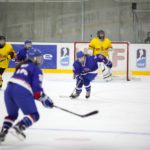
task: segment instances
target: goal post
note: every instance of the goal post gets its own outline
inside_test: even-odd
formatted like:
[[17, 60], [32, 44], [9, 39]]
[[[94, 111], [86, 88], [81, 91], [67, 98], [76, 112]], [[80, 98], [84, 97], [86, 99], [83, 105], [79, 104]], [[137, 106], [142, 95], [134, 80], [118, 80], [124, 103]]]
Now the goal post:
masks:
[[[113, 63], [112, 72], [113, 77], [117, 77], [122, 78], [128, 81], [130, 80], [130, 76], [129, 63], [129, 42], [112, 42], [112, 46], [113, 48], [112, 52], [109, 52], [109, 58], [112, 62]], [[76, 59], [76, 53], [80, 50], [84, 51], [85, 53], [88, 50], [89, 42], [74, 42], [74, 59]]]

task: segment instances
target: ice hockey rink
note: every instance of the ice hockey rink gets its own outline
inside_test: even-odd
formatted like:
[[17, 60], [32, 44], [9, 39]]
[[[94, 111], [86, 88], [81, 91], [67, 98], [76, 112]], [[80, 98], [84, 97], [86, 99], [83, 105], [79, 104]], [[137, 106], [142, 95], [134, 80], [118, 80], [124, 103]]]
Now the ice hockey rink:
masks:
[[[0, 150], [27, 150], [25, 149], [34, 150], [106, 150], [150, 150], [150, 77], [145, 77], [138, 80], [133, 80], [128, 82], [124, 80], [115, 80], [111, 82], [106, 83], [101, 81], [92, 83], [92, 94], [91, 98], [87, 100], [84, 97], [85, 93], [84, 89], [80, 97], [76, 100], [71, 100], [68, 98], [60, 98], [60, 96], [69, 96], [73, 90], [75, 85], [75, 80], [72, 79], [72, 75], [44, 74], [44, 82], [43, 86], [46, 92], [53, 100], [56, 105], [60, 106], [75, 112], [83, 114], [93, 110], [99, 110], [99, 114], [89, 117], [85, 118], [81, 118], [54, 108], [55, 109], [47, 109], [42, 106], [38, 101], [37, 103], [38, 109], [40, 113], [40, 120], [30, 128], [31, 129], [26, 130], [27, 139], [24, 141], [20, 141], [10, 134], [8, 134], [5, 142], [0, 144]], [[6, 84], [10, 77], [12, 73], [4, 73], [4, 84], [3, 88], [0, 92], [0, 126], [2, 126], [3, 119], [6, 114], [3, 95]], [[19, 119], [22, 117], [21, 111]]]

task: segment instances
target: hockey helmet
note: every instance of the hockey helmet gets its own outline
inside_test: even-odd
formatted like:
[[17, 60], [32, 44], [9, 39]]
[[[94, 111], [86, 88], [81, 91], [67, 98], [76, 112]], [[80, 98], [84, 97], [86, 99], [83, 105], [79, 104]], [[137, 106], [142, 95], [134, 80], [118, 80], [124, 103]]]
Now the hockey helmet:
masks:
[[105, 37], [105, 32], [103, 30], [99, 30], [98, 32], [97, 30], [97, 36], [98, 38], [103, 40]]
[[84, 52], [82, 51], [78, 51], [77, 54], [77, 59], [81, 58], [81, 57], [85, 56]]
[[6, 40], [6, 37], [4, 35], [0, 35], [0, 40]]
[[42, 53], [39, 49], [31, 48], [27, 51], [27, 60], [29, 60], [38, 65], [41, 65], [43, 62], [43, 57]]

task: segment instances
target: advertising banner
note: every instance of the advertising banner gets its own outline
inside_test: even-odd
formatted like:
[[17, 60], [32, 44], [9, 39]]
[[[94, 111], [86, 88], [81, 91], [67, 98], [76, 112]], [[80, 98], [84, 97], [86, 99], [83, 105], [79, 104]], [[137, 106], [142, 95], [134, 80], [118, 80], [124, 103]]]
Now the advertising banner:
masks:
[[[50, 70], [47, 72], [67, 73], [71, 73], [72, 69], [72, 66], [76, 52], [74, 49], [74, 43], [33, 43], [33, 47], [36, 48], [40, 49], [43, 55], [44, 61], [41, 67], [43, 69], [45, 69], [45, 71]], [[129, 70], [132, 74], [133, 75], [150, 75], [150, 44], [129, 44], [129, 60], [128, 58], [129, 64]], [[110, 59], [112, 60], [113, 64], [113, 72], [123, 75], [127, 72], [127, 44], [122, 42], [118, 42], [120, 43], [113, 43], [113, 50], [110, 54]], [[23, 42], [13, 42], [12, 44], [15, 51], [17, 52], [24, 47]], [[83, 50], [87, 49], [88, 45], [87, 41], [86, 43], [80, 43], [76, 44], [76, 50]], [[9, 68], [14, 68], [15, 66], [15, 62], [13, 59], [11, 62], [10, 60]]]
[[150, 71], [150, 44], [130, 44], [130, 60], [131, 70], [136, 71]]
[[74, 61], [74, 44], [72, 43], [58, 43], [57, 46], [57, 69], [63, 69], [67, 70], [68, 69], [72, 69], [72, 65]]
[[[43, 44], [45, 45], [41, 44], [43, 45], [39, 44], [33, 44], [33, 48], [37, 48], [37, 49], [41, 50], [41, 51], [43, 55], [44, 60], [43, 63], [41, 67], [43, 69], [56, 69], [57, 67], [57, 45], [49, 44]], [[15, 51], [17, 52], [23, 48], [23, 44], [12, 44]], [[10, 60], [9, 67], [10, 68], [14, 68], [15, 66], [15, 62], [13, 59], [11, 62]]]
[[33, 45], [33, 47], [41, 50], [43, 55], [44, 61], [41, 67], [43, 68], [41, 69], [56, 69], [57, 67], [57, 45]]

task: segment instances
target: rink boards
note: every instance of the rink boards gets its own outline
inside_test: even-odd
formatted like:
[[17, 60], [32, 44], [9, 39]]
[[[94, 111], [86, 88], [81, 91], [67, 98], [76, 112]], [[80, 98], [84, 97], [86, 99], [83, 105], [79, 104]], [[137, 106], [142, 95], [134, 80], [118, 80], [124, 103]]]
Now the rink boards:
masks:
[[[150, 45], [146, 44], [125, 44], [128, 42], [113, 42], [113, 52], [110, 52], [110, 58], [112, 61], [114, 66], [113, 69], [113, 73], [116, 75], [124, 75], [128, 72], [132, 75], [150, 75]], [[76, 53], [76, 48], [74, 43], [33, 43], [33, 47], [40, 49], [42, 51], [44, 58], [44, 62], [42, 66], [43, 71], [47, 73], [72, 73], [72, 65], [74, 61]], [[13, 46], [16, 52], [23, 48], [23, 43], [19, 42], [12, 42]], [[88, 42], [81, 42], [79, 48], [79, 49], [83, 50], [88, 48]], [[15, 63], [14, 61], [11, 61], [9, 67], [6, 71], [14, 71]]]

